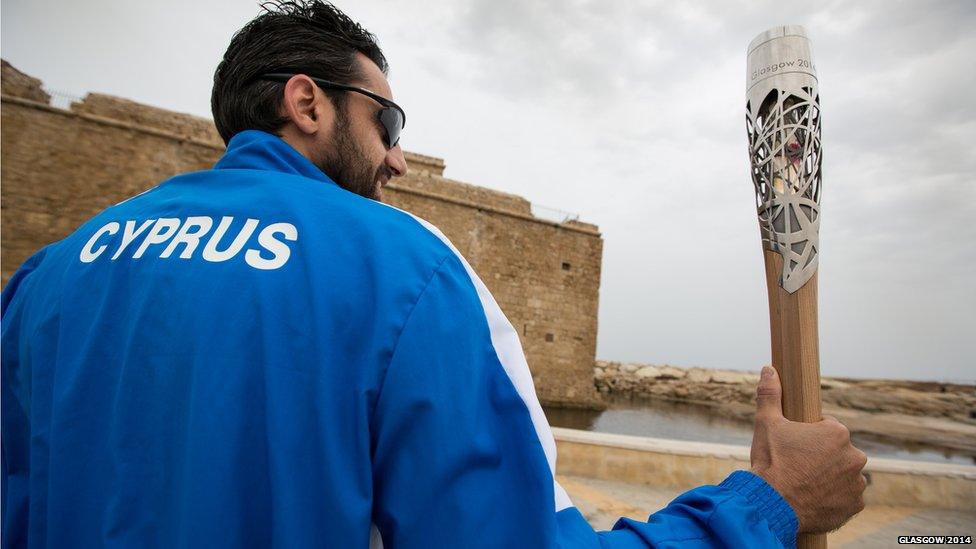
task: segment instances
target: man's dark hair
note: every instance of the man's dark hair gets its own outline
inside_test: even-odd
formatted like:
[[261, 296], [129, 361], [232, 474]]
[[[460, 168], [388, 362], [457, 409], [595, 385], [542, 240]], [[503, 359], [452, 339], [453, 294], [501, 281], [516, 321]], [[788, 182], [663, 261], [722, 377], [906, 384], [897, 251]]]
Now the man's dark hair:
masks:
[[[270, 72], [300, 73], [350, 85], [362, 76], [355, 55], [361, 53], [374, 62], [385, 74], [388, 69], [387, 62], [373, 35], [330, 3], [318, 0], [270, 1], [261, 5], [265, 12], [248, 23], [235, 34], [215, 72], [211, 102], [215, 125], [225, 143], [242, 130], [255, 129], [274, 133], [288, 121], [278, 113], [284, 89], [283, 84], [257, 79], [263, 74]], [[332, 90], [324, 90], [340, 111], [345, 95]]]

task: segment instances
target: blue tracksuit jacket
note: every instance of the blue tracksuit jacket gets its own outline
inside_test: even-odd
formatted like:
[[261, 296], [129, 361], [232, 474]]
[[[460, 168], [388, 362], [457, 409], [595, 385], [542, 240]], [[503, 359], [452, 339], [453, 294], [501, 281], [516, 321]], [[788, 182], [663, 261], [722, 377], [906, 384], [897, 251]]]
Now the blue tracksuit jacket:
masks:
[[365, 547], [382, 543], [388, 547], [769, 547], [794, 545], [797, 521], [788, 504], [761, 478], [740, 470], [720, 484], [688, 491], [646, 522], [622, 519], [613, 531], [595, 533], [554, 479], [555, 446], [515, 332], [473, 270], [435, 227], [402, 211], [343, 190], [285, 142], [267, 133], [248, 131], [237, 135], [213, 170], [179, 175], [94, 217], [65, 239], [39, 251], [9, 280], [2, 297], [2, 499], [3, 547]]

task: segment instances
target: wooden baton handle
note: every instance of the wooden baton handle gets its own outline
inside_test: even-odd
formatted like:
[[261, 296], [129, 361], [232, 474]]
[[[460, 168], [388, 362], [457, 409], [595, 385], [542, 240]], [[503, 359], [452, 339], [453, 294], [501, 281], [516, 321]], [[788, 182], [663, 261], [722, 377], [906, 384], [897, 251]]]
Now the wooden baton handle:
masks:
[[[772, 366], [776, 369], [780, 377], [783, 391], [783, 413], [788, 420], [803, 422], [816, 422], [822, 419], [819, 361], [817, 290], [817, 273], [792, 295], [782, 288], [779, 281], [783, 271], [783, 258], [779, 253], [763, 249], [769, 306]], [[826, 549], [826, 534], [799, 534], [797, 542], [798, 549]]]

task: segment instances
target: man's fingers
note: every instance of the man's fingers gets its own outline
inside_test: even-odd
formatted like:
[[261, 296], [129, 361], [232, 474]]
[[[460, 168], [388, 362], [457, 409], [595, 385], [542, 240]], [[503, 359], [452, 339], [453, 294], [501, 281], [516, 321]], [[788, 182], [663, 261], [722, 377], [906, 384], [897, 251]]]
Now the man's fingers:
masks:
[[782, 396], [782, 391], [780, 381], [777, 373], [773, 367], [765, 366], [762, 370], [759, 384], [757, 390], [757, 419], [777, 419], [783, 417], [781, 400]]

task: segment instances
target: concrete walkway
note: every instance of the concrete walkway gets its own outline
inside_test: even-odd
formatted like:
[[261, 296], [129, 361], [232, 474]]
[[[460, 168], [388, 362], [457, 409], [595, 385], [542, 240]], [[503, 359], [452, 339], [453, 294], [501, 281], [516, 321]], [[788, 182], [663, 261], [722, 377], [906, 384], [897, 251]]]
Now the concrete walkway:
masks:
[[[958, 511], [877, 505], [870, 505], [838, 531], [828, 534], [828, 541], [831, 548], [877, 548], [898, 546], [897, 537], [904, 535], [976, 535], [976, 511]], [[557, 475], [557, 479], [567, 491], [575, 504], [597, 530], [608, 530], [620, 516], [625, 516], [645, 521], [649, 513], [666, 506], [680, 491], [631, 485], [626, 483], [577, 476]]]

